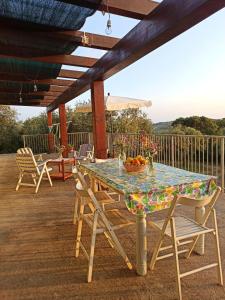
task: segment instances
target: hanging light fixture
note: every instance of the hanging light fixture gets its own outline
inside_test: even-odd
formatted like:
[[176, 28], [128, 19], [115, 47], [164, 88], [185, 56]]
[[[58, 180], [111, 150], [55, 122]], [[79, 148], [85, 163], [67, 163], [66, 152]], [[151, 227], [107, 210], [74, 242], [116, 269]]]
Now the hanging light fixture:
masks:
[[33, 89], [34, 87], [34, 92], [37, 92], [38, 90], [35, 80], [34, 82], [34, 86]]
[[[110, 14], [108, 4], [108, 0], [106, 0], [106, 4], [105, 5], [104, 0], [102, 5], [103, 7], [102, 11], [103, 17], [107, 11], [108, 14], [108, 19], [106, 25], [105, 33], [108, 35], [110, 35], [112, 32], [112, 23]], [[106, 10], [103, 8], [106, 7]]]
[[83, 46], [84, 46], [89, 44], [89, 38], [86, 34], [85, 32], [84, 32], [81, 38], [81, 39]]
[[110, 17], [110, 13], [107, 21], [107, 23], [105, 31], [107, 35], [110, 35], [112, 32], [112, 23]]

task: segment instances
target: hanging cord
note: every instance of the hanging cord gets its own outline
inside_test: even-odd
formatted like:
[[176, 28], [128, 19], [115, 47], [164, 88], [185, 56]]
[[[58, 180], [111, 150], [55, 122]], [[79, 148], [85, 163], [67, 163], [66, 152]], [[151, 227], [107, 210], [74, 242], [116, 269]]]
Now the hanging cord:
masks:
[[19, 103], [22, 103], [23, 102], [22, 93], [22, 84], [21, 82], [21, 86], [19, 94]]

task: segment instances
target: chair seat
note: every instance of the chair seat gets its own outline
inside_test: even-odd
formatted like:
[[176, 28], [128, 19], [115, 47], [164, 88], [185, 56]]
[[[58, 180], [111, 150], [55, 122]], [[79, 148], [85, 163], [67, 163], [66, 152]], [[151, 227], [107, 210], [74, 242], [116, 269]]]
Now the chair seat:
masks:
[[[176, 238], [179, 239], [184, 239], [190, 237], [190, 236], [194, 236], [208, 232], [213, 231], [213, 230], [201, 225], [190, 219], [183, 216], [177, 216], [179, 217], [174, 217], [176, 230]], [[149, 224], [157, 229], [162, 230], [163, 225], [165, 221], [166, 220], [158, 220], [160, 221], [150, 222], [151, 223]], [[171, 238], [171, 231], [170, 224], [168, 224], [166, 229], [165, 234]]]
[[[116, 229], [124, 227], [129, 225], [134, 224], [134, 222], [127, 219], [121, 214], [120, 210], [116, 209], [111, 209], [113, 210], [108, 210], [104, 212], [106, 217], [113, 229]], [[89, 214], [85, 214], [84, 217], [85, 220], [91, 228], [93, 227], [94, 217], [95, 216], [91, 213]], [[98, 228], [105, 228], [105, 224], [103, 222], [99, 220], [97, 227]]]
[[[103, 191], [98, 191], [94, 193], [94, 194], [97, 200], [100, 204], [111, 204], [115, 203], [115, 199], [112, 198], [107, 192]], [[89, 198], [88, 192], [82, 189], [82, 187], [80, 184], [81, 189], [78, 188], [79, 183], [78, 182], [76, 192], [80, 197], [85, 198]]]
[[[38, 166], [39, 171], [41, 172], [43, 168], [43, 165], [39, 165], [41, 166]], [[48, 172], [52, 171], [52, 168], [51, 167], [47, 167]], [[44, 173], [46, 172], [45, 170]]]

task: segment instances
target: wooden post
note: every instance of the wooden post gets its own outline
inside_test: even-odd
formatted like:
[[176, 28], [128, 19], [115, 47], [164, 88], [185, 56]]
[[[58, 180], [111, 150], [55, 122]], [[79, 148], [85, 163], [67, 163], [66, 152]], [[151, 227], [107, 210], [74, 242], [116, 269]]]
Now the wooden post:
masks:
[[66, 149], [63, 153], [63, 157], [67, 157], [68, 155], [68, 149], [67, 151], [68, 143], [67, 127], [66, 118], [66, 113], [65, 104], [61, 104], [59, 105], [59, 109], [60, 127], [60, 145], [64, 145], [66, 148]]
[[51, 154], [54, 150], [54, 138], [53, 134], [50, 130], [52, 129], [52, 112], [47, 112], [47, 121], [49, 129], [48, 138], [48, 145], [49, 151]]
[[91, 87], [91, 95], [92, 111], [93, 133], [93, 137], [95, 153], [95, 157], [104, 159], [107, 158], [107, 153], [106, 132], [105, 107], [104, 100], [104, 82], [102, 81], [93, 81]]

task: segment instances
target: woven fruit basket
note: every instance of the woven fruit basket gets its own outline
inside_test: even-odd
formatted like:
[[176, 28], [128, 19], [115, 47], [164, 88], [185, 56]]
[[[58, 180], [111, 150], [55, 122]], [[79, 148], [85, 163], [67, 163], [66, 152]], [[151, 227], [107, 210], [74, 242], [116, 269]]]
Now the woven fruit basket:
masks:
[[146, 165], [142, 164], [139, 165], [127, 163], [124, 163], [124, 168], [125, 168], [127, 172], [138, 173], [144, 172], [146, 168]]

